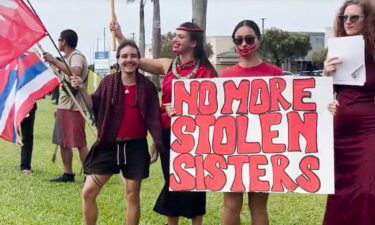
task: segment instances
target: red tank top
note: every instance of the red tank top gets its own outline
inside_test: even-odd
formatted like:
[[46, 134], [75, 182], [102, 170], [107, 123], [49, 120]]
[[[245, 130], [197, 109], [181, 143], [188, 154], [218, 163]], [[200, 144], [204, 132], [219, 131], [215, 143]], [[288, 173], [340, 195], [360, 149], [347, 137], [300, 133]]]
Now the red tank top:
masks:
[[117, 137], [121, 139], [127, 139], [125, 140], [146, 138], [147, 134], [147, 127], [145, 121], [142, 116], [139, 107], [135, 104], [136, 98], [136, 92], [137, 90], [136, 85], [123, 85], [123, 91], [125, 92], [124, 97], [124, 107], [123, 116], [120, 128]]

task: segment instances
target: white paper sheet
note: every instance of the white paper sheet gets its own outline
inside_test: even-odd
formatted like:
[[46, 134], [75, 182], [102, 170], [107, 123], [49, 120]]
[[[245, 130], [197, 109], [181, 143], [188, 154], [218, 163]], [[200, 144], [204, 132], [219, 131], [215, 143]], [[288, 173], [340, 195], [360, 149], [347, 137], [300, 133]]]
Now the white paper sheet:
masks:
[[365, 84], [366, 80], [365, 55], [365, 45], [364, 40], [362, 35], [356, 35], [358, 36], [353, 36], [334, 38], [329, 39], [328, 46], [328, 58], [337, 57], [343, 62], [339, 64], [338, 63], [336, 68], [336, 72], [332, 73], [333, 79], [333, 84], [348, 85], [362, 86]]

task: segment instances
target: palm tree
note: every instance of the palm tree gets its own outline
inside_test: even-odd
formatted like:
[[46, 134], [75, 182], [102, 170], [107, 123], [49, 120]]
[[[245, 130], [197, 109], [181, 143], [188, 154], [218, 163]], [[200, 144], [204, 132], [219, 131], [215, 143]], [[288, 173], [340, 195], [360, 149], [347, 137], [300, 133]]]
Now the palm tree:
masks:
[[192, 21], [198, 25], [204, 30], [204, 34], [205, 34], [206, 26], [207, 6], [207, 0], [192, 0], [192, 6], [193, 16]]
[[[142, 56], [143, 58], [145, 55], [145, 33], [144, 16], [144, 8], [146, 4], [147, 0], [139, 0], [139, 14], [140, 18], [139, 23], [140, 24], [139, 29], [139, 49]], [[129, 3], [133, 3], [137, 0], [125, 0]]]
[[[154, 59], [156, 58], [160, 58], [161, 54], [161, 30], [160, 11], [160, 5], [159, 0], [153, 0], [153, 21], [152, 40], [152, 55]], [[152, 75], [152, 80], [158, 90], [160, 90], [160, 86], [159, 77], [158, 75]]]
[[160, 11], [160, 5], [159, 0], [153, 0], [153, 21], [152, 40], [152, 52], [153, 58], [160, 58], [161, 52], [161, 30]]

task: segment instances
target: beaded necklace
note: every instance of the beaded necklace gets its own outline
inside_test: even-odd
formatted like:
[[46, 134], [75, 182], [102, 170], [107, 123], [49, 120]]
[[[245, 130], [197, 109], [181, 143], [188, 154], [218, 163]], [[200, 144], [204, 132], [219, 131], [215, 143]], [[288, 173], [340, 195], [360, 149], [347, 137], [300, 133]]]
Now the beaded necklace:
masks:
[[[195, 60], [195, 61], [186, 65], [181, 65], [181, 63], [179, 57], [177, 57], [173, 60], [172, 67], [172, 71], [176, 79], [189, 79], [193, 77], [197, 72], [199, 68], [200, 64], [200, 62], [199, 60]], [[194, 68], [191, 73], [186, 76], [181, 76], [177, 71], [177, 66], [179, 66], [183, 69], [188, 69], [194, 67]]]

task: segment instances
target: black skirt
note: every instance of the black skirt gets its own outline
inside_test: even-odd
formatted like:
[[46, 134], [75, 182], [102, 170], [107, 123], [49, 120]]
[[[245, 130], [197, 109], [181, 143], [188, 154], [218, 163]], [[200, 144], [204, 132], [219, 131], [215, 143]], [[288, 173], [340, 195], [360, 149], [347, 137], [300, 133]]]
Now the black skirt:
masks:
[[170, 140], [170, 129], [163, 129], [163, 143], [165, 151], [162, 153], [160, 153], [161, 164], [163, 172], [165, 183], [161, 192], [154, 207], [154, 211], [162, 215], [173, 217], [177, 217], [181, 216], [189, 218], [193, 218], [197, 216], [201, 216], [205, 214], [206, 198], [206, 192], [173, 192], [169, 191], [169, 174]]

